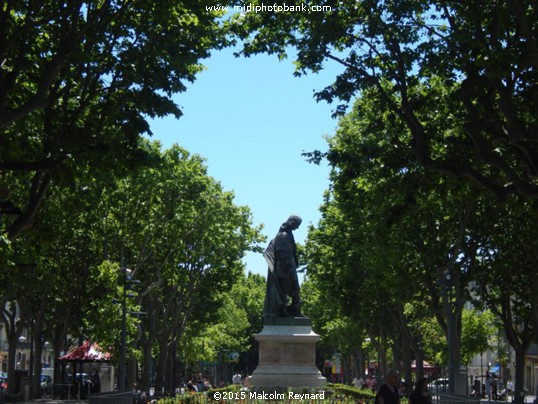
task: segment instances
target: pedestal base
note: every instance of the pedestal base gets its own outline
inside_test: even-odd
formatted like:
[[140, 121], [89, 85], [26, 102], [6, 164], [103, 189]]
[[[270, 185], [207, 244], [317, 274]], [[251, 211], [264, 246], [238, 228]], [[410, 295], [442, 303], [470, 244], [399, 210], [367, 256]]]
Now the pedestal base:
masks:
[[261, 332], [254, 337], [259, 341], [259, 365], [248, 380], [249, 386], [260, 387], [323, 387], [327, 382], [315, 365], [315, 345], [320, 336], [314, 333], [308, 319], [283, 319], [279, 323], [278, 319], [270, 324], [265, 324]]

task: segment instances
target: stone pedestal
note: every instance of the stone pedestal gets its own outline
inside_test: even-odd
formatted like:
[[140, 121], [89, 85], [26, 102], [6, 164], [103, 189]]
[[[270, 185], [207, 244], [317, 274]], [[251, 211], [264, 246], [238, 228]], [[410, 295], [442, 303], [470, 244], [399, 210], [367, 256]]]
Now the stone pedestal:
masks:
[[320, 337], [312, 331], [310, 319], [305, 318], [271, 318], [265, 320], [263, 330], [254, 337], [259, 343], [259, 365], [248, 380], [249, 386], [260, 387], [323, 387], [327, 382], [315, 365], [315, 346]]

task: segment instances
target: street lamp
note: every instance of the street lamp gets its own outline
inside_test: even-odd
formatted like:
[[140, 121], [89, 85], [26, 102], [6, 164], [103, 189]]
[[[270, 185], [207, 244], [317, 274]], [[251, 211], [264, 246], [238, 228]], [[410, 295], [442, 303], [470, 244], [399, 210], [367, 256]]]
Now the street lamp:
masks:
[[43, 351], [43, 355], [42, 366], [43, 368], [48, 367], [50, 366], [47, 356], [47, 351], [49, 346], [49, 342], [47, 341], [44, 342]]
[[127, 292], [132, 284], [140, 283], [140, 281], [134, 280], [132, 277], [132, 270], [128, 268], [120, 268], [120, 271], [123, 272], [123, 294], [121, 303], [122, 305], [122, 323], [120, 347], [120, 356], [118, 376], [118, 387], [119, 391], [126, 391], [126, 337], [127, 332], [126, 327], [127, 309], [126, 304], [127, 298], [131, 298], [135, 297], [134, 294]]
[[17, 368], [22, 370], [26, 368], [25, 367], [23, 361], [23, 354], [22, 350], [26, 347], [24, 345], [27, 339], [26, 337], [22, 336], [21, 335], [18, 339], [19, 343], [19, 348], [20, 348], [17, 353]]

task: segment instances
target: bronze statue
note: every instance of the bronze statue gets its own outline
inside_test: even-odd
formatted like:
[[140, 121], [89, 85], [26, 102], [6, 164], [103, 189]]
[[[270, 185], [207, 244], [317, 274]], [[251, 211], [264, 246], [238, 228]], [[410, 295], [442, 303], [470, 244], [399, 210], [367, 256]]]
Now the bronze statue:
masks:
[[267, 288], [263, 313], [263, 317], [304, 317], [300, 310], [299, 286], [297, 273], [298, 263], [296, 251], [296, 246], [292, 231], [297, 229], [303, 220], [298, 216], [292, 215], [281, 226], [276, 236], [270, 243], [264, 253], [264, 256], [268, 264]]

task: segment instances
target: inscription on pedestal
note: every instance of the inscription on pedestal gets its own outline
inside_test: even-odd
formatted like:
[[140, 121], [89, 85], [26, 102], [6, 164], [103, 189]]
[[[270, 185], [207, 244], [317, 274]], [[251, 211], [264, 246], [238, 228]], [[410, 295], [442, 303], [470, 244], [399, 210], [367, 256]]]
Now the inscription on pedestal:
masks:
[[320, 337], [313, 332], [310, 325], [305, 323], [285, 325], [265, 325], [263, 330], [255, 336], [259, 343], [259, 365], [250, 378], [251, 385], [259, 387], [321, 387], [327, 382], [315, 365], [315, 344]]
[[278, 342], [262, 341], [260, 343], [259, 356], [259, 363], [273, 366], [276, 365], [312, 365], [315, 360], [315, 345], [311, 344], [286, 342], [287, 343]]

